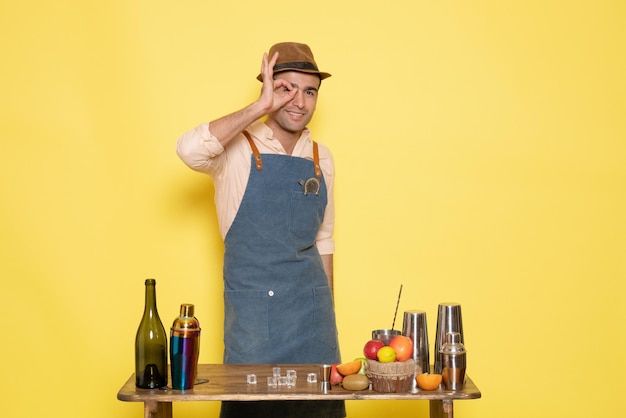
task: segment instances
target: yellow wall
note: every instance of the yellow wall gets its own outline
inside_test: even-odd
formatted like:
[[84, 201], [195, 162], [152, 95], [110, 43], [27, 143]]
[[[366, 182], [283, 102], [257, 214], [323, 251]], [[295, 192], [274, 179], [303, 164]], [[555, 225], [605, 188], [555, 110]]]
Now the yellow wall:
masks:
[[[221, 244], [214, 216], [211, 179], [188, 170], [174, 155], [175, 140], [184, 130], [243, 106], [256, 97], [261, 54], [275, 41], [292, 40], [310, 43], [322, 68], [334, 74], [323, 86], [313, 127], [315, 138], [333, 148], [337, 166], [336, 300], [343, 359], [357, 358], [372, 328], [390, 327], [399, 286], [404, 286], [400, 310], [426, 309], [432, 347], [437, 303], [451, 301], [462, 303], [470, 374], [484, 394], [481, 400], [455, 403], [459, 417], [616, 416], [625, 408], [620, 394], [624, 372], [626, 163], [625, 5], [623, 1], [404, 1], [385, 3], [322, 0], [312, 3], [240, 1], [117, 1], [95, 2], [63, 0], [52, 2], [5, 2], [0, 8], [0, 126], [2, 138], [0, 173], [0, 317], [2, 321], [1, 417], [141, 417], [141, 405], [118, 402], [114, 395], [133, 370], [133, 339], [143, 308], [143, 279], [156, 277], [159, 312], [168, 328], [182, 302], [195, 303], [203, 329], [201, 362], [221, 361]], [[412, 407], [426, 414], [426, 402], [350, 402], [348, 408], [351, 417], [412, 416]], [[177, 417], [215, 416], [218, 404], [175, 405]]]

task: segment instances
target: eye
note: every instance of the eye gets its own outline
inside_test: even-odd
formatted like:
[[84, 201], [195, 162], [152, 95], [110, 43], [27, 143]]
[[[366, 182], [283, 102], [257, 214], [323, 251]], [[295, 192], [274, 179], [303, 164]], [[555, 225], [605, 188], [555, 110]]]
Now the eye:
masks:
[[317, 91], [313, 90], [307, 90], [306, 93], [308, 96], [315, 97], [317, 95]]

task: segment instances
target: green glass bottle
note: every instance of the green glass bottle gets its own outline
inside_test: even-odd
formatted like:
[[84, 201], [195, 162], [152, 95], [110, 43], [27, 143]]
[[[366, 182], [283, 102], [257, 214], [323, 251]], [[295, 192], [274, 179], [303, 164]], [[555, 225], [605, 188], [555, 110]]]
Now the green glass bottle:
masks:
[[168, 378], [167, 355], [167, 335], [164, 327], [159, 317], [156, 304], [156, 279], [146, 279], [145, 284], [145, 306], [143, 316], [136, 335], [135, 346], [135, 360], [136, 386], [140, 388], [146, 388], [153, 389], [167, 386]]

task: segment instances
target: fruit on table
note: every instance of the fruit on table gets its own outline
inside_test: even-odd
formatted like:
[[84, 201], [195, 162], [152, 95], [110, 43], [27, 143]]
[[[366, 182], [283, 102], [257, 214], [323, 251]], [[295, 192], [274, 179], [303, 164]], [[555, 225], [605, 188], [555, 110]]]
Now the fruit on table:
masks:
[[366, 374], [366, 371], [367, 359], [363, 357], [358, 357], [360, 358], [355, 358], [355, 361], [359, 360], [360, 362], [361, 360], [361, 367], [357, 373], [360, 374]]
[[384, 343], [382, 341], [378, 340], [369, 340], [365, 345], [363, 351], [364, 356], [368, 359], [375, 360], [377, 360], [377, 353], [380, 348], [384, 347]]
[[339, 364], [332, 364], [331, 368], [330, 381], [331, 385], [336, 385], [340, 384], [343, 380], [344, 378], [337, 370], [337, 365]]
[[358, 373], [362, 366], [362, 364], [361, 360], [355, 360], [353, 361], [337, 365], [336, 369], [339, 373], [345, 377], [346, 376]]
[[406, 361], [412, 358], [414, 349], [412, 340], [408, 336], [399, 335], [392, 338], [388, 345], [393, 348], [396, 354], [396, 361]]
[[349, 375], [344, 377], [342, 384], [343, 388], [347, 390], [354, 390], [354, 391], [367, 389], [369, 386], [369, 380], [366, 375], [356, 373], [358, 374]]
[[395, 351], [392, 347], [388, 346], [383, 346], [385, 347], [380, 348], [377, 353], [377, 358], [380, 363], [387, 363], [396, 361], [396, 355]]
[[416, 376], [416, 380], [418, 387], [424, 390], [434, 390], [438, 388], [442, 381], [442, 374], [434, 374], [424, 373]]

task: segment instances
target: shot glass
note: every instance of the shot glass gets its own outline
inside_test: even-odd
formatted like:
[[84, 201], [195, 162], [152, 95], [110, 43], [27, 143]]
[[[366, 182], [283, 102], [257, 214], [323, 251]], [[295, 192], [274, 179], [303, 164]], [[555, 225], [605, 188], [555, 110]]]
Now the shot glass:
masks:
[[322, 393], [326, 393], [331, 390], [330, 377], [332, 365], [328, 364], [323, 364], [321, 365], [320, 366], [320, 386]]

